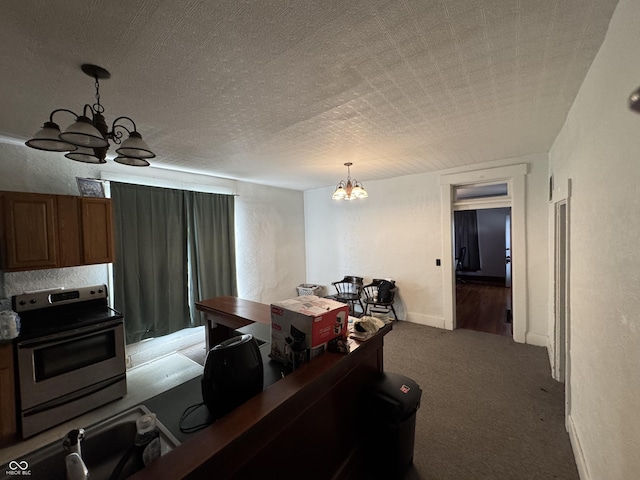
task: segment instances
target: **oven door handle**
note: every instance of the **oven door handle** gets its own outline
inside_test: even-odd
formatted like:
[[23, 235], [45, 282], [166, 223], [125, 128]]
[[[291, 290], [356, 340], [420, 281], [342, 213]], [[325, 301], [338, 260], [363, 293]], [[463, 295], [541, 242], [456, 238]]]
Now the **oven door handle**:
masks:
[[82, 338], [104, 332], [123, 324], [123, 318], [93, 325], [73, 330], [61, 332], [59, 333], [33, 339], [21, 341], [17, 343], [18, 348], [37, 348], [41, 346], [52, 346], [67, 342], [71, 340]]

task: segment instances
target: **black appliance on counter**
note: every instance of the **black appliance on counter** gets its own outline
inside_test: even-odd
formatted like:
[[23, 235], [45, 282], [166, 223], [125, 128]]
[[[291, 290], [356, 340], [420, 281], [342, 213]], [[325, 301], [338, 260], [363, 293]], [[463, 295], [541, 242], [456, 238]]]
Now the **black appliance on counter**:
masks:
[[126, 364], [123, 316], [108, 306], [108, 296], [106, 284], [70, 289], [54, 289], [26, 293], [12, 297], [12, 309], [19, 314], [21, 321], [21, 333], [15, 341], [18, 390], [18, 409], [22, 438], [26, 438], [126, 395]]
[[263, 363], [261, 353], [257, 342], [251, 334], [244, 334], [227, 340], [211, 348], [206, 357], [204, 372], [202, 380], [202, 394], [204, 402], [214, 419], [218, 419], [227, 413], [259, 393], [263, 390]]

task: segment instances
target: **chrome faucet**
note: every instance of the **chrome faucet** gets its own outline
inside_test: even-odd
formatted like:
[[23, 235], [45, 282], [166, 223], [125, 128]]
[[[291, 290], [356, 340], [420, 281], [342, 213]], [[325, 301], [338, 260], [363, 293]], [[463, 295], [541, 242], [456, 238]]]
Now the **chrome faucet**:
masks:
[[67, 434], [63, 442], [64, 449], [69, 453], [65, 458], [67, 476], [67, 480], [87, 480], [89, 477], [89, 472], [82, 458], [81, 451], [81, 441], [84, 439], [85, 433], [84, 429], [73, 429]]

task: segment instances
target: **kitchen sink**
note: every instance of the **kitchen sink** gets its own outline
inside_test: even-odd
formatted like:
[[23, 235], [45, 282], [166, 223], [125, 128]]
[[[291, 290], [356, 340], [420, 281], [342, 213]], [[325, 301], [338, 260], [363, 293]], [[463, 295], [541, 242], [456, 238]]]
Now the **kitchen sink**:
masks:
[[[82, 457], [89, 471], [91, 480], [108, 480], [123, 456], [133, 446], [136, 433], [136, 419], [145, 415], [151, 413], [143, 404], [101, 422], [85, 428], [85, 437], [81, 444]], [[22, 457], [20, 461], [27, 461], [31, 475], [36, 478], [41, 478], [66, 480], [65, 456], [69, 454], [63, 449], [63, 440], [61, 439]], [[181, 443], [171, 434], [161, 422], [157, 420], [157, 426], [160, 433], [161, 451], [163, 455]], [[132, 456], [125, 466], [119, 478], [125, 478], [142, 469], [144, 465], [141, 458]]]

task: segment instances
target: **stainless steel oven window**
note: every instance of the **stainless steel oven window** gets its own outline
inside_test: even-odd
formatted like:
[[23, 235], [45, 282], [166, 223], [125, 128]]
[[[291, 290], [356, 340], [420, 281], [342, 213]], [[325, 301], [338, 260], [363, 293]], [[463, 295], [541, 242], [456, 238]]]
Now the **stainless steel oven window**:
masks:
[[116, 356], [116, 346], [115, 331], [111, 330], [92, 335], [67, 341], [63, 343], [42, 348], [34, 349], [33, 354], [35, 381], [38, 382], [113, 358]]

